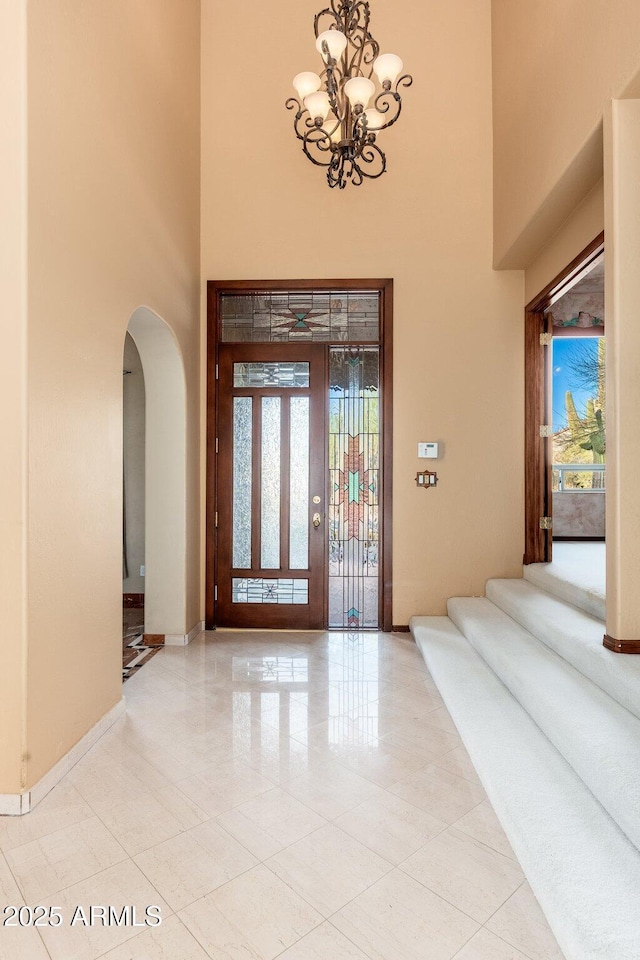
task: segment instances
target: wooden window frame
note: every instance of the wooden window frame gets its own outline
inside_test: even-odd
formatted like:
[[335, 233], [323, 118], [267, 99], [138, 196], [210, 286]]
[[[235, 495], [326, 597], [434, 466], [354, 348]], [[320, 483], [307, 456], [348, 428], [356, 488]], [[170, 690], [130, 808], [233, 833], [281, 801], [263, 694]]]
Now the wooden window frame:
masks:
[[549, 455], [550, 442], [540, 437], [540, 425], [550, 423], [548, 365], [541, 350], [540, 335], [549, 332], [546, 310], [564, 292], [573, 286], [579, 277], [604, 251], [604, 232], [602, 232], [549, 284], [525, 306], [525, 528], [524, 564], [550, 561], [552, 557], [552, 530], [541, 530], [539, 518], [552, 515], [552, 459]]
[[[380, 578], [381, 600], [381, 621], [378, 629], [389, 633], [392, 629], [392, 514], [393, 474], [392, 465], [393, 443], [393, 279], [357, 279], [351, 278], [323, 280], [236, 280], [228, 281], [208, 280], [207, 285], [207, 360], [206, 433], [205, 606], [205, 629], [215, 629], [216, 622], [215, 585], [217, 581], [216, 530], [215, 523], [217, 490], [216, 485], [216, 438], [218, 434], [218, 412], [216, 371], [221, 333], [220, 299], [223, 294], [260, 292], [347, 291], [372, 291], [380, 294], [380, 333], [377, 343], [380, 348], [380, 371], [382, 391], [382, 421], [383, 427], [381, 468], [383, 499], [380, 519], [381, 523], [382, 550]], [[373, 341], [365, 345], [375, 345]]]

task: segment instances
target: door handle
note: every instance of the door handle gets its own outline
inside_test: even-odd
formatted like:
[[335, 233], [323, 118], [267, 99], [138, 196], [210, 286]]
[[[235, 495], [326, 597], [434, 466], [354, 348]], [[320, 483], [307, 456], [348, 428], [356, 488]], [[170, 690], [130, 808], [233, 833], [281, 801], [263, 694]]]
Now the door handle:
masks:
[[312, 521], [315, 528], [319, 527], [321, 523], [321, 517], [320, 513], [316, 512], [313, 516], [313, 517]]

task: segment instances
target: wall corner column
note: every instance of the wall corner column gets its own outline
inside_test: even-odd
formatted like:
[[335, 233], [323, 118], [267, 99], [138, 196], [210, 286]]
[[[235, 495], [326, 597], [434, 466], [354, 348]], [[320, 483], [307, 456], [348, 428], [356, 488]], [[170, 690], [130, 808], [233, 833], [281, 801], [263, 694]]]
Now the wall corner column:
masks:
[[0, 607], [2, 619], [2, 641], [0, 645], [0, 813], [19, 813], [27, 779], [26, 720], [27, 617], [26, 549], [27, 487], [27, 411], [26, 388], [27, 363], [27, 163], [26, 0], [0, 5], [0, 153], [2, 172], [0, 179], [0, 207], [3, 221], [0, 233], [0, 300], [4, 311], [0, 337], [0, 443], [3, 465], [0, 475]]
[[640, 591], [637, 586], [640, 569], [640, 429], [638, 415], [640, 408], [640, 178], [640, 100], [613, 100], [605, 116], [604, 139], [605, 191], [605, 307], [607, 346], [607, 457], [606, 502], [607, 556], [606, 593], [607, 601], [605, 646], [618, 653], [640, 653]]

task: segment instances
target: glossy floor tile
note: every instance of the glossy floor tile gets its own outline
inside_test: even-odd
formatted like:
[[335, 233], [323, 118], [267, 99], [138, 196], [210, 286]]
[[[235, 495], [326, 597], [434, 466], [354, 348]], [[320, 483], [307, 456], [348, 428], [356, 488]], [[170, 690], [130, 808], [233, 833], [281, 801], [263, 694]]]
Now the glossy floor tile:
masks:
[[393, 868], [392, 864], [340, 829], [334, 824], [328, 824], [266, 861], [267, 866], [293, 889], [297, 891], [325, 917], [329, 917]]
[[153, 884], [173, 910], [179, 910], [245, 872], [258, 863], [257, 859], [218, 824], [214, 821], [208, 821], [136, 856], [134, 860], [144, 874]]
[[218, 822], [259, 859], [265, 860], [326, 824], [325, 819], [284, 791], [278, 788], [273, 788], [255, 799], [240, 805], [217, 818]]
[[365, 954], [334, 927], [331, 923], [325, 922], [301, 939], [293, 946], [280, 955], [279, 960], [369, 960]]
[[382, 793], [382, 789], [372, 782], [348, 769], [335, 761], [330, 761], [293, 780], [286, 782], [285, 790], [327, 819], [333, 819], [368, 798]]
[[6, 854], [7, 862], [29, 905], [46, 903], [56, 892], [127, 859], [126, 852], [99, 819], [95, 816], [19, 847]]
[[460, 746], [447, 753], [439, 757], [434, 761], [435, 765], [454, 774], [477, 784], [481, 783], [479, 777], [464, 746]]
[[128, 801], [103, 807], [100, 812], [101, 820], [130, 856], [134, 856], [160, 843], [168, 840], [194, 827], [208, 819], [207, 815], [193, 803], [176, 787], [169, 785], [156, 791]]
[[14, 960], [18, 957], [28, 960], [48, 960], [49, 956], [40, 935], [39, 930], [34, 927], [19, 927], [16, 919], [16, 925], [5, 926], [4, 922], [12, 924], [15, 918], [7, 911], [7, 906], [18, 906], [23, 903], [23, 897], [3, 855], [0, 852], [0, 908], [2, 912], [1, 918], [3, 925], [0, 929], [0, 960]]
[[401, 864], [401, 869], [412, 877], [480, 923], [486, 922], [521, 885], [525, 878], [517, 863], [454, 828], [450, 828], [441, 833]]
[[188, 931], [177, 916], [171, 916], [158, 927], [152, 928], [103, 955], [103, 960], [210, 960], [209, 956]]
[[374, 739], [369, 745], [363, 744], [348, 751], [338, 758], [340, 764], [381, 787], [389, 787], [410, 774], [416, 772], [424, 767], [424, 759], [409, 750], [390, 744], [387, 740]]
[[527, 960], [527, 956], [490, 932], [486, 928], [482, 928], [462, 949], [459, 953], [455, 955], [454, 960]]
[[423, 960], [426, 955], [432, 960], [450, 960], [455, 954], [477, 931], [480, 925], [445, 900], [428, 890], [417, 881], [396, 869], [348, 904], [331, 921], [373, 960]]
[[[128, 711], [32, 812], [23, 818], [0, 818], [0, 894], [3, 904], [42, 903], [58, 906], [65, 922], [58, 928], [0, 928], [0, 960], [414, 960], [561, 960], [562, 955], [529, 888], [453, 724], [413, 642], [407, 635], [221, 631], [202, 635], [186, 648], [164, 647], [124, 687]], [[86, 910], [112, 907], [111, 923], [70, 924], [77, 906]], [[162, 922], [155, 926], [144, 911], [157, 905]]]
[[[112, 949], [141, 934], [147, 927], [133, 924], [143, 923], [147, 907], [153, 906], [158, 908], [164, 922], [171, 916], [172, 910], [132, 860], [127, 860], [88, 879], [59, 891], [46, 902], [59, 908], [63, 922], [60, 926], [40, 928], [40, 932], [52, 960], [96, 960]], [[128, 907], [128, 922], [120, 924], [116, 922], [103, 923], [98, 917], [97, 907], [112, 907], [120, 917], [124, 908]]]
[[260, 865], [182, 911], [180, 917], [209, 955], [217, 960], [272, 960], [321, 923], [322, 917], [303, 899], [264, 865]]
[[434, 764], [427, 764], [422, 770], [410, 775], [392, 786], [389, 790], [396, 795], [430, 813], [450, 826], [487, 798], [483, 788]]
[[486, 925], [489, 931], [519, 950], [532, 960], [562, 960], [563, 956], [550, 930], [542, 912], [528, 884], [524, 882], [518, 889], [491, 918]]
[[94, 816], [94, 812], [70, 782], [65, 779], [39, 803], [35, 809], [25, 817], [0, 817], [0, 850], [6, 853], [16, 848], [35, 841]]
[[384, 790], [383, 793], [365, 801], [339, 817], [335, 822], [340, 828], [372, 849], [393, 864], [399, 864], [419, 850], [434, 837], [446, 829], [446, 824], [432, 815]]
[[456, 822], [456, 829], [463, 832], [500, 853], [516, 861], [516, 857], [511, 846], [489, 801], [487, 800], [475, 807], [466, 815]]

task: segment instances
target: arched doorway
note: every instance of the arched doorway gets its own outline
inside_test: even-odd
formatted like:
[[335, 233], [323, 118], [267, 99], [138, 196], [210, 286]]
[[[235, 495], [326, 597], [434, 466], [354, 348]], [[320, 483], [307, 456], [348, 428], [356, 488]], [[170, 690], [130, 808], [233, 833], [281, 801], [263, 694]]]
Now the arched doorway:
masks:
[[188, 632], [186, 598], [186, 388], [183, 361], [178, 343], [169, 325], [148, 307], [140, 306], [131, 316], [127, 330], [136, 345], [142, 365], [145, 391], [145, 479], [144, 483], [145, 573], [145, 634], [162, 635], [167, 643], [184, 643]]

